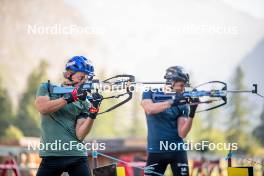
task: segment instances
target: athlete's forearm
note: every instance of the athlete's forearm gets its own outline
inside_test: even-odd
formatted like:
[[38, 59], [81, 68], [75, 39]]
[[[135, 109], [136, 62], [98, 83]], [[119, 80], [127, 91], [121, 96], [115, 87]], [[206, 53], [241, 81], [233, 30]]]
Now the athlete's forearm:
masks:
[[146, 103], [142, 102], [142, 105], [144, 109], [147, 114], [156, 114], [162, 112], [168, 108], [172, 107], [171, 106], [171, 103], [167, 101], [163, 102], [153, 103]]
[[185, 138], [187, 136], [191, 129], [192, 128], [193, 118], [190, 118], [186, 119], [186, 121], [180, 126], [179, 127], [179, 136], [183, 138]]
[[68, 103], [62, 98], [61, 98], [54, 100], [45, 100], [41, 98], [40, 98], [36, 100], [36, 105], [39, 112], [43, 114], [47, 114], [52, 113], [57, 111], [66, 105]]
[[76, 129], [76, 135], [79, 140], [82, 140], [87, 136], [91, 129], [93, 125], [94, 120], [90, 118], [87, 118], [80, 123], [77, 122]]

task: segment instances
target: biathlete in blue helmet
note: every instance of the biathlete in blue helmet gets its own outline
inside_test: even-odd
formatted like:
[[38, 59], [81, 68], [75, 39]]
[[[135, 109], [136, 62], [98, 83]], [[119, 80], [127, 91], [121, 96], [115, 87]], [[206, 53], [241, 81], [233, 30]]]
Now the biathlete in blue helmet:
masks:
[[[189, 172], [187, 155], [186, 151], [183, 146], [184, 143], [183, 138], [185, 138], [191, 129], [197, 106], [198, 105], [194, 103], [193, 105], [181, 104], [178, 98], [173, 101], [169, 101], [157, 102], [152, 98], [156, 95], [164, 95], [170, 92], [155, 90], [144, 91], [142, 98], [142, 106], [145, 111], [147, 123], [148, 133], [147, 141], [148, 143], [147, 151], [148, 151], [147, 165], [153, 171], [157, 173], [164, 174], [167, 167], [170, 164], [172, 171], [174, 176], [188, 176]], [[189, 82], [189, 75], [185, 72], [183, 68], [179, 66], [174, 66], [167, 69], [164, 77], [166, 81], [171, 87], [172, 92], [180, 93], [184, 91], [186, 86]], [[146, 172], [145, 175], [155, 175], [157, 174]], [[197, 102], [200, 100], [197, 99], [192, 102]]]
[[88, 164], [86, 147], [82, 143], [85, 137], [91, 129], [96, 118], [102, 98], [101, 94], [95, 93], [92, 94], [93, 99], [86, 100], [87, 93], [80, 88], [83, 83], [88, 79], [93, 79], [94, 73], [94, 68], [90, 60], [82, 56], [74, 56], [67, 62], [64, 76], [66, 79], [62, 86], [74, 86], [75, 88], [72, 92], [64, 95], [54, 94], [50, 91], [54, 85], [50, 84], [49, 82], [43, 83], [39, 86], [36, 96], [36, 106], [41, 115], [41, 144], [42, 148], [40, 148], [39, 153], [42, 160], [37, 173], [37, 176], [59, 176], [64, 172], [68, 172], [69, 176], [89, 176], [91, 175]]

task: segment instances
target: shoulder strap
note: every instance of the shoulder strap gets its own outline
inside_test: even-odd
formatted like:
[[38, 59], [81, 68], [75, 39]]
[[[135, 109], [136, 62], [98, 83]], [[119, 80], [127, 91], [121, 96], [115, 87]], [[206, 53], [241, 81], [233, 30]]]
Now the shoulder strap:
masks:
[[50, 80], [48, 80], [47, 89], [48, 89], [49, 97], [51, 97], [51, 89], [50, 86], [51, 88], [50, 84]]

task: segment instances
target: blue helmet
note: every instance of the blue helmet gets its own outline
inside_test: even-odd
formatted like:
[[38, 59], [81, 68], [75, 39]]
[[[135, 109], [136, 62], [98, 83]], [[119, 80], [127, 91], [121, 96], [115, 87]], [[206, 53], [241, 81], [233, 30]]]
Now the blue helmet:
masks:
[[94, 76], [94, 68], [91, 62], [92, 61], [88, 59], [83, 56], [76, 56], [72, 57], [67, 63], [66, 66], [66, 70], [70, 70], [74, 72], [83, 72], [90, 76]]

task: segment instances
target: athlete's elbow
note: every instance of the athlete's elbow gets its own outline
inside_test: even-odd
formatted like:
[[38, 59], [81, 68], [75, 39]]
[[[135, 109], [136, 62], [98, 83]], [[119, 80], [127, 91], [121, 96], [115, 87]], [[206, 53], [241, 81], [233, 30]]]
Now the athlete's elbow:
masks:
[[89, 134], [90, 130], [86, 131], [84, 131], [81, 129], [77, 129], [76, 132], [76, 136], [78, 140], [83, 141], [88, 134]]
[[76, 136], [79, 141], [83, 141], [85, 137], [81, 135], [78, 135]]
[[50, 108], [43, 106], [39, 108], [37, 108], [39, 112], [43, 115], [47, 115], [53, 112]]
[[50, 114], [49, 113], [49, 112], [47, 108], [43, 107], [38, 107], [37, 105], [37, 108], [38, 112], [44, 115]]
[[150, 106], [147, 107], [143, 109], [145, 109], [145, 113], [148, 115], [152, 115], [156, 113], [154, 108]]
[[154, 110], [152, 106], [150, 106], [152, 105], [148, 103], [150, 102], [142, 101], [141, 103], [141, 107], [142, 106], [144, 110], [147, 115], [153, 115], [154, 114]]
[[179, 137], [183, 138], [183, 139], [187, 137], [187, 133], [183, 132], [184, 131], [179, 131], [178, 133]]
[[85, 135], [84, 135], [80, 132], [76, 131], [76, 136], [78, 140], [83, 141], [85, 137]]
[[145, 113], [148, 115], [152, 115], [156, 113], [155, 112], [153, 109], [147, 108], [149, 109], [145, 109]]
[[181, 134], [178, 135], [183, 139], [187, 137], [187, 135]]
[[49, 113], [48, 108], [42, 103], [38, 102], [40, 101], [35, 101], [35, 106], [38, 112], [44, 115], [50, 114]]

